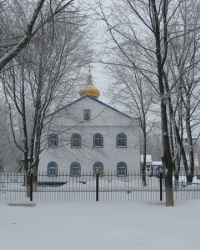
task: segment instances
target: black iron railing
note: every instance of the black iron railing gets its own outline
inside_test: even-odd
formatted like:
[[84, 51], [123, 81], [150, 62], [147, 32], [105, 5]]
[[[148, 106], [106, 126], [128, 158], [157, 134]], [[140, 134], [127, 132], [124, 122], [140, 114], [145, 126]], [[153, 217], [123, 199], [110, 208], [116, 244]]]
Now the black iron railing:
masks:
[[[146, 202], [151, 201], [165, 201], [165, 178], [163, 173], [156, 175], [150, 175], [142, 176], [141, 173], [131, 172], [124, 176], [116, 176], [116, 173], [106, 173], [102, 176], [98, 172], [94, 177], [94, 173], [83, 173], [79, 176], [72, 177], [66, 173], [60, 173], [55, 176], [49, 176], [44, 173], [39, 173], [36, 175], [30, 172], [28, 175], [21, 173], [0, 173], [0, 202], [23, 202], [27, 201], [44, 202], [64, 202], [79, 201], [83, 202], [92, 201], [142, 201]], [[174, 200], [179, 200], [200, 199], [200, 179], [198, 175], [193, 175], [193, 184], [187, 186], [186, 177], [184, 174], [180, 174], [178, 179], [174, 177], [173, 180]]]

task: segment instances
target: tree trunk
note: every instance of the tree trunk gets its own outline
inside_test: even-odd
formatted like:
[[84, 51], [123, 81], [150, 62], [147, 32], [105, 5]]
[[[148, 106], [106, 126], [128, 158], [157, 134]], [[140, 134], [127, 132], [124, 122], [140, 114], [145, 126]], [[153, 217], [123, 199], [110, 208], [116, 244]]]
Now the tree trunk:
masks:
[[[153, 31], [155, 38], [156, 51], [157, 69], [158, 81], [159, 91], [161, 103], [161, 125], [162, 135], [163, 151], [163, 155], [162, 159], [164, 167], [166, 170], [165, 178], [166, 192], [166, 206], [174, 206], [173, 195], [172, 178], [173, 166], [170, 145], [169, 140], [168, 123], [167, 112], [166, 101], [167, 101], [164, 84], [164, 66], [167, 54], [167, 48], [168, 44], [167, 39], [168, 32], [167, 27], [167, 1], [163, 1], [162, 5], [163, 11], [163, 28], [164, 26], [163, 32], [163, 36], [161, 39], [160, 22], [158, 17], [159, 13], [156, 7], [156, 0], [151, 0], [150, 3], [152, 15], [152, 23]], [[161, 47], [161, 42], [162, 38], [165, 44]]]
[[172, 175], [173, 171], [173, 164], [172, 160], [170, 147], [169, 140], [168, 130], [167, 121], [167, 113], [166, 106], [162, 101], [161, 105], [162, 123], [163, 150], [163, 160], [162, 158], [164, 169], [166, 170], [165, 173], [165, 177], [166, 195], [166, 206], [174, 206], [173, 195]]
[[190, 122], [190, 118], [189, 114], [187, 114], [186, 121], [186, 129], [187, 133], [188, 147], [189, 163], [189, 172], [185, 173], [187, 174], [187, 185], [191, 185], [192, 183], [194, 172], [194, 160], [193, 145], [191, 129]]
[[166, 206], [174, 206], [173, 189], [172, 185], [166, 185]]

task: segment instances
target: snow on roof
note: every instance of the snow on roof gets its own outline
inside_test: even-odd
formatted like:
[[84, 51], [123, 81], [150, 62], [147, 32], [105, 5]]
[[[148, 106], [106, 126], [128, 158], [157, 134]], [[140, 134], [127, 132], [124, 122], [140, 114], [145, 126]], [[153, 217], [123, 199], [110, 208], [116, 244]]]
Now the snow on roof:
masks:
[[[151, 163], [152, 161], [152, 156], [150, 155], [146, 155], [146, 161], [147, 163]], [[143, 162], [143, 155], [141, 155], [141, 162]]]
[[152, 165], [159, 166], [161, 166], [162, 165], [162, 161], [152, 161]]

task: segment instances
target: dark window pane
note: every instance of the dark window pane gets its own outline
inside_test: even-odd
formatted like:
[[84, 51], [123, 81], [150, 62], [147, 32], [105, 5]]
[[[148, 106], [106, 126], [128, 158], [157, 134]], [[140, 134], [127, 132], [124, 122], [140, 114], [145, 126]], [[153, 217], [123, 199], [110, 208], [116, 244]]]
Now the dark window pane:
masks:
[[71, 168], [71, 170], [70, 175], [73, 177], [82, 175], [81, 174], [81, 168], [79, 163], [72, 163]]
[[58, 136], [55, 134], [50, 134], [49, 137], [49, 147], [57, 147], [58, 145]]
[[80, 147], [81, 147], [81, 139], [80, 135], [76, 134], [75, 134], [73, 135], [72, 136], [71, 146], [73, 147], [77, 147], [75, 148]]
[[103, 147], [103, 138], [101, 134], [98, 134], [94, 135], [94, 147]]
[[127, 174], [127, 167], [125, 163], [119, 163], [117, 166], [117, 175], [120, 176], [126, 176]]
[[84, 120], [90, 120], [90, 110], [84, 110]]
[[117, 137], [117, 147], [126, 147], [127, 146], [126, 135], [121, 133], [122, 134], [118, 134]]

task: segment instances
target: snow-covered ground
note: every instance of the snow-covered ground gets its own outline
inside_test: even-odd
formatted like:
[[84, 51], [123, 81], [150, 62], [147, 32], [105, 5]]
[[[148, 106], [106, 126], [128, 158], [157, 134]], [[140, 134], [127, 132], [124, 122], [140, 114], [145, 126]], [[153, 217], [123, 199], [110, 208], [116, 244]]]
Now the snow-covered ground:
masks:
[[36, 203], [34, 207], [20, 206], [11, 206], [5, 203], [0, 203], [0, 246], [2, 250], [81, 250], [158, 250], [178, 250], [199, 249], [200, 217], [200, 200], [191, 200], [189, 201], [176, 201], [174, 207], [166, 207], [164, 203], [160, 202], [153, 203], [117, 202], [59, 203]]

